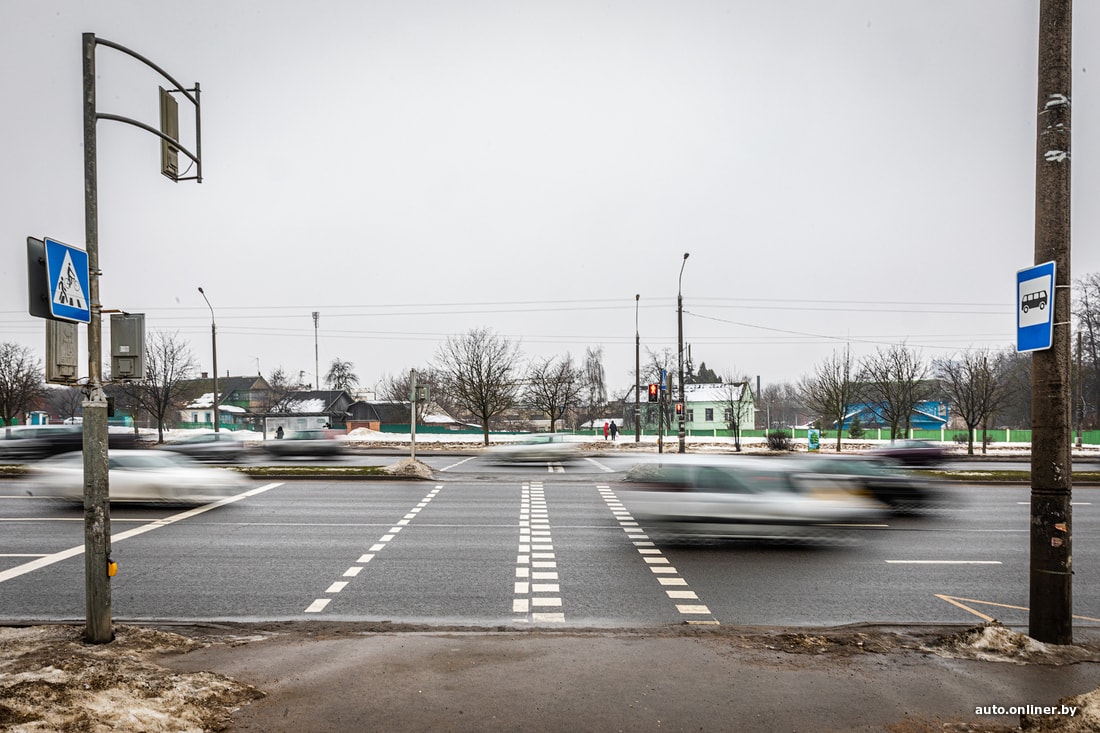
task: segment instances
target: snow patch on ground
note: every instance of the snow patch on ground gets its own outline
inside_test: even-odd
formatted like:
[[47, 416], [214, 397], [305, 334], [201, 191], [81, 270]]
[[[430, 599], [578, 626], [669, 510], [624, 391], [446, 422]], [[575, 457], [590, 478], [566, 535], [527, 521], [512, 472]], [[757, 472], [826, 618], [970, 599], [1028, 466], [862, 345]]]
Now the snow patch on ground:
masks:
[[144, 660], [146, 655], [188, 651], [203, 645], [172, 633], [125, 626], [115, 626], [116, 638], [108, 644], [90, 645], [82, 643], [84, 628], [75, 626], [37, 626], [24, 628], [0, 627], [0, 729], [14, 733], [45, 733], [49, 731], [86, 731], [90, 733], [123, 730], [138, 730], [153, 733], [195, 733], [224, 729], [234, 709], [264, 694], [254, 688], [208, 672], [179, 674]]

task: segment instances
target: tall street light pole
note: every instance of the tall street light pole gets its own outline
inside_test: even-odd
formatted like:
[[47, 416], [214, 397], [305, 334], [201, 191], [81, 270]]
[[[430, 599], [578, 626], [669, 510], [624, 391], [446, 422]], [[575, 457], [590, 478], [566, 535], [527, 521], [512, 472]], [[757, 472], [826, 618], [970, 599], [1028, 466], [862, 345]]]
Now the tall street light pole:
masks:
[[685, 417], [686, 409], [684, 381], [685, 383], [684, 370], [683, 324], [682, 319], [683, 314], [682, 299], [682, 278], [684, 267], [690, 253], [684, 252], [678, 283], [678, 364], [679, 386], [679, 401], [684, 404], [678, 420], [678, 453], [686, 453], [686, 438]]
[[213, 369], [213, 420], [215, 432], [220, 432], [219, 401], [217, 354], [216, 327], [213, 309], [202, 287], [198, 287], [198, 291], [203, 297], [207, 304], [211, 314], [212, 351]]
[[320, 390], [319, 373], [319, 360], [318, 337], [319, 312], [315, 311], [312, 314], [315, 330], [315, 377], [314, 390]]
[[635, 389], [635, 442], [640, 444], [641, 430], [640, 405], [640, 333], [638, 323], [638, 314], [640, 294], [636, 294], [636, 376], [635, 380], [636, 384]]

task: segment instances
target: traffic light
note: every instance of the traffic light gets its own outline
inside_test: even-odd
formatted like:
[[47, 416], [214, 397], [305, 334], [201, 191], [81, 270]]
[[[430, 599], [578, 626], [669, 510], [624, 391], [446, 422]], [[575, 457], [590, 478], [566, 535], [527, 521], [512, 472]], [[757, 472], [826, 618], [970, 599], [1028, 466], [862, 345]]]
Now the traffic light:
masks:
[[682, 416], [684, 411], [684, 404], [681, 402], [677, 402], [675, 405], [675, 412], [677, 416]]
[[648, 387], [648, 402], [657, 402], [659, 395], [659, 385], [656, 383], [651, 383]]

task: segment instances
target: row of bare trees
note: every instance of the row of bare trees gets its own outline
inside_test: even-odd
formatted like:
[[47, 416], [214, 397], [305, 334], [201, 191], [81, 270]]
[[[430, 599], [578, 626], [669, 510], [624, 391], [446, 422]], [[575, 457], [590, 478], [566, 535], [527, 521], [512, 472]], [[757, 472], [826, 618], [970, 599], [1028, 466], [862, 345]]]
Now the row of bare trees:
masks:
[[1030, 368], [1016, 351], [993, 352], [971, 349], [946, 358], [926, 360], [919, 351], [901, 344], [882, 348], [856, 363], [849, 350], [837, 351], [817, 365], [814, 373], [798, 382], [797, 394], [802, 404], [824, 424], [837, 426], [836, 450], [840, 451], [843, 431], [839, 428], [849, 422], [853, 405], [867, 405], [895, 435], [908, 435], [914, 410], [923, 402], [935, 399], [944, 400], [967, 427], [969, 453], [973, 454], [975, 433], [978, 428], [988, 428], [994, 419], [1012, 409], [1019, 411], [1021, 395], [1030, 401]]
[[[417, 383], [429, 385], [433, 403], [448, 414], [475, 422], [481, 426], [486, 445], [492, 424], [515, 407], [522, 405], [547, 416], [552, 433], [562, 423], [583, 424], [602, 415], [607, 403], [607, 392], [601, 347], [587, 349], [582, 363], [576, 364], [571, 355], [535, 359], [524, 369], [519, 344], [486, 328], [475, 328], [464, 334], [450, 337], [440, 346], [432, 365], [415, 370]], [[382, 384], [379, 397], [396, 401], [408, 400], [411, 389], [411, 369], [396, 376], [387, 377]]]

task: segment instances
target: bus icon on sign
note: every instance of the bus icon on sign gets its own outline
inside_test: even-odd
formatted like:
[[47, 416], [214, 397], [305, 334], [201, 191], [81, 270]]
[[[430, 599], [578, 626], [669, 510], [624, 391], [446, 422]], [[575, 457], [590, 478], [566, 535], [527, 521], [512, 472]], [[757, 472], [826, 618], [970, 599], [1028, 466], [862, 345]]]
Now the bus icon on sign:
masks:
[[1047, 290], [1040, 290], [1035, 292], [1029, 293], [1024, 295], [1021, 302], [1021, 309], [1023, 313], [1027, 313], [1032, 308], [1045, 309], [1048, 300]]

